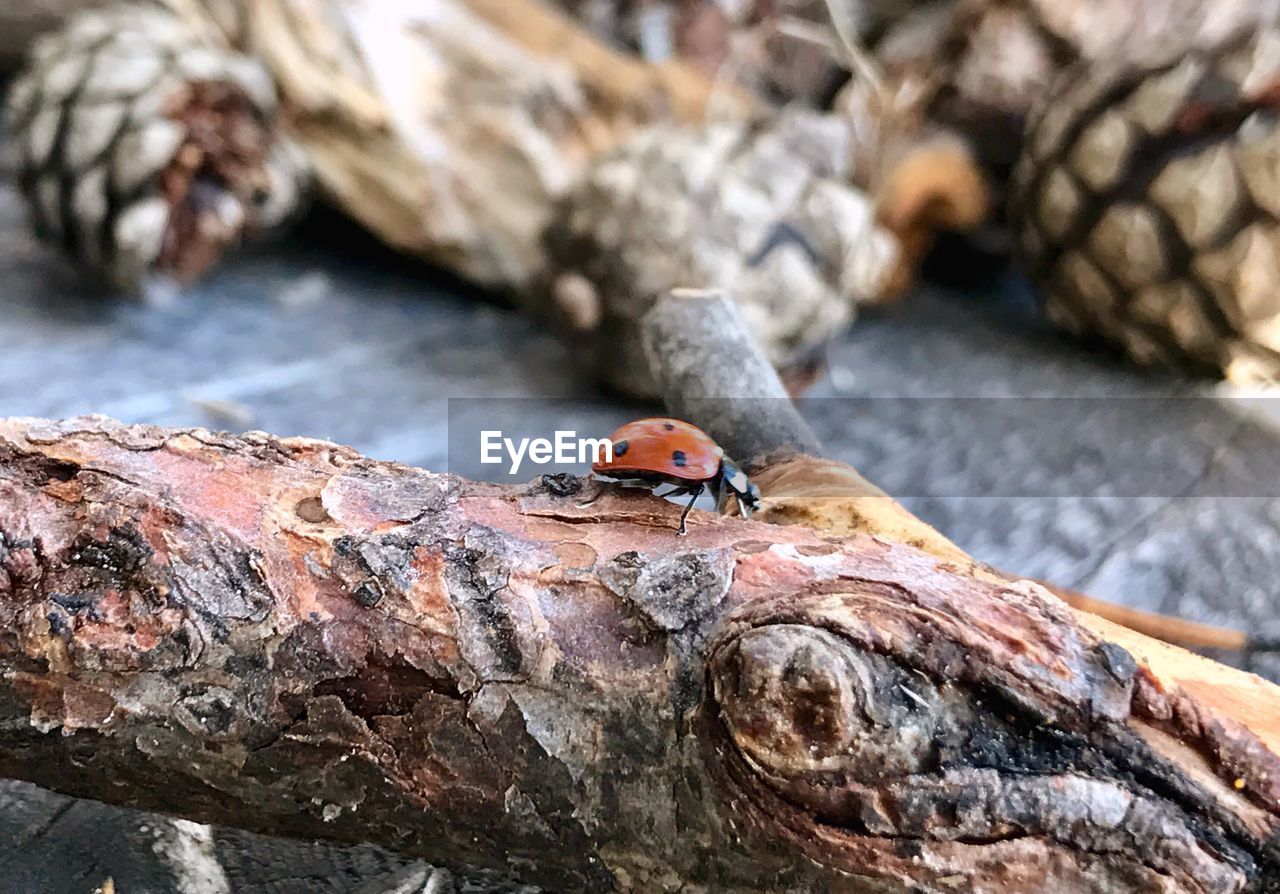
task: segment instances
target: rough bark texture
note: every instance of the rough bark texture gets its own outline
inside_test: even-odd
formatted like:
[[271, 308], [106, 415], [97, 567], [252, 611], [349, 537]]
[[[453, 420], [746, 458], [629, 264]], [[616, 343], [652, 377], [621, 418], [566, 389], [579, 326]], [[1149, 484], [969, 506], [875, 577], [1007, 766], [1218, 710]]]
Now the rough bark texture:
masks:
[[558, 890], [1070, 890], [1264, 891], [1277, 884], [1276, 816], [1280, 801], [1276, 691], [1258, 680], [1177, 653], [1178, 665], [1126, 633], [1127, 650], [1101, 637], [1038, 586], [985, 580], [903, 545], [696, 514], [688, 540], [674, 541], [674, 505], [572, 479], [546, 478], [520, 490], [481, 485], [365, 459], [327, 443], [144, 428], [88, 419], [56, 424], [21, 419], [0, 425], [1, 771], [64, 791], [284, 834], [382, 843], [447, 863], [486, 867]]

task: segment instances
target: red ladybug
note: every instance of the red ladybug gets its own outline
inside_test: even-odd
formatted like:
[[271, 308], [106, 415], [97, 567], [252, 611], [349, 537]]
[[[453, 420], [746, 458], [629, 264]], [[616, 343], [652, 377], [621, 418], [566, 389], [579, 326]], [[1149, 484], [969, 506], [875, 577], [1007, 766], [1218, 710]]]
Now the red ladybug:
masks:
[[705, 432], [690, 424], [673, 418], [648, 418], [625, 424], [611, 435], [612, 459], [594, 462], [591, 470], [599, 476], [629, 484], [653, 487], [660, 484], [671, 484], [676, 488], [666, 495], [692, 494], [692, 498], [681, 515], [678, 535], [686, 535], [685, 521], [694, 504], [706, 488], [716, 497], [717, 510], [722, 511], [731, 496], [736, 498], [742, 515], [746, 518], [759, 507], [760, 491], [733, 462], [725, 457], [722, 449]]

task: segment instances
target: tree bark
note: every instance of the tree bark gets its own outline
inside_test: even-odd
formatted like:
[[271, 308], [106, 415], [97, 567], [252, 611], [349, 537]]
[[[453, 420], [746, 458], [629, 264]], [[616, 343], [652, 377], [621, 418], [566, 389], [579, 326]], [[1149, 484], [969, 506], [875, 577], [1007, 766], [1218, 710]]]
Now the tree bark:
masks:
[[763, 890], [1071, 890], [1263, 891], [1280, 882], [1276, 828], [1280, 797], [1276, 690], [1258, 679], [1089, 623], [1035, 584], [996, 581], [904, 545], [695, 513], [688, 540], [674, 539], [674, 505], [560, 476], [509, 489], [370, 460], [325, 442], [129, 427], [92, 417], [58, 424], [21, 419], [0, 423], [0, 772], [62, 791], [280, 834], [382, 843], [451, 866], [479, 866], [560, 891]]

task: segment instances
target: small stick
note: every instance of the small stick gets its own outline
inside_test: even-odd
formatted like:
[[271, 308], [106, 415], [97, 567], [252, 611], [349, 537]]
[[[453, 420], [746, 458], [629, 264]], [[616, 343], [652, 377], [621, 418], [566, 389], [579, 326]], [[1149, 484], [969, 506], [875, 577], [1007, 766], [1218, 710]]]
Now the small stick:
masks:
[[1280, 650], [1280, 642], [1251, 636], [1245, 632], [1111, 603], [1077, 591], [1040, 581], [1042, 585], [1075, 609], [1098, 615], [1127, 628], [1157, 639], [1186, 648], [1253, 653]]
[[676, 289], [659, 299], [644, 320], [643, 336], [646, 352], [670, 414], [694, 421], [731, 455], [747, 464], [783, 451], [822, 455], [822, 446], [791, 401], [774, 368], [748, 332], [736, 304], [721, 290]]

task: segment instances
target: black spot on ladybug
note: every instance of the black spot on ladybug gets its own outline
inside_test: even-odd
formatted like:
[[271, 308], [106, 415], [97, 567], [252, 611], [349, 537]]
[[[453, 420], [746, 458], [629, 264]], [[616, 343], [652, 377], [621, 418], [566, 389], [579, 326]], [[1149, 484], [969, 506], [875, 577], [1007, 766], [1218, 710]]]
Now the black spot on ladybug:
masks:
[[668, 431], [673, 431], [676, 427], [671, 423], [664, 423], [664, 429]]
[[687, 459], [686, 454], [682, 451], [677, 450], [672, 453], [672, 459], [675, 466], [681, 468], [686, 466]]
[[625, 440], [622, 440], [615, 443], [613, 449], [613, 455], [616, 457], [624, 456], [627, 452], [629, 448], [629, 442]]

